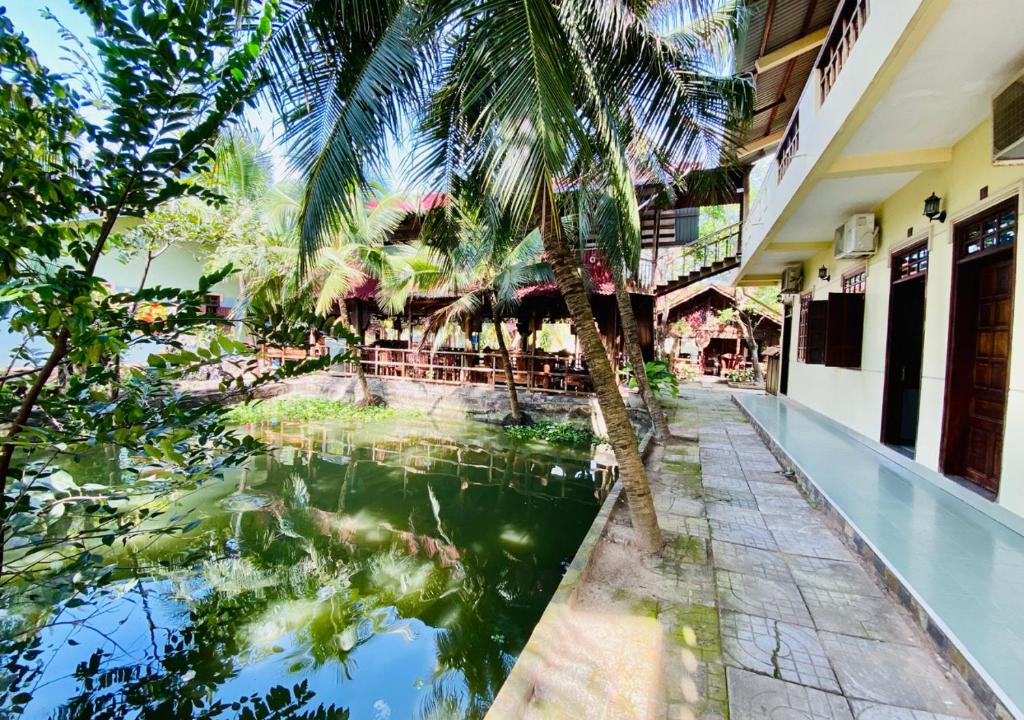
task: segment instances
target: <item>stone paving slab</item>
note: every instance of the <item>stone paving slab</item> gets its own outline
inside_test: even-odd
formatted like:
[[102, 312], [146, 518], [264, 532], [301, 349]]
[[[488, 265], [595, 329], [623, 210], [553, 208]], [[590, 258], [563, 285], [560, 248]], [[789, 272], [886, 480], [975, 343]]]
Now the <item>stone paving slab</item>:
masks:
[[716, 575], [716, 585], [720, 607], [724, 610], [729, 610], [807, 626], [813, 626], [811, 616], [795, 583], [772, 581], [731, 571], [717, 570]]
[[791, 574], [797, 585], [803, 588], [814, 588], [865, 596], [883, 597], [883, 592], [876, 582], [862, 567], [859, 563], [852, 561], [843, 561], [796, 555], [785, 555], [785, 561]]
[[765, 528], [760, 528], [736, 522], [711, 518], [708, 521], [712, 531], [714, 539], [740, 544], [764, 550], [779, 550], [778, 546], [772, 533]]
[[730, 714], [731, 720], [853, 720], [849, 705], [843, 697], [730, 667], [727, 672]]
[[897, 707], [858, 700], [851, 700], [851, 707], [856, 720], [959, 720], [955, 716]]
[[820, 632], [819, 636], [847, 696], [893, 706], [966, 718], [972, 717], [970, 709], [954, 690], [930, 652], [921, 648], [863, 639], [827, 632]]
[[741, 613], [723, 612], [721, 616], [721, 626], [723, 653], [727, 664], [809, 687], [840, 693], [840, 686], [814, 629]]
[[809, 587], [804, 587], [801, 591], [816, 627], [820, 630], [831, 631], [861, 638], [912, 645], [921, 644], [922, 636], [903, 616], [902, 611], [893, 606], [889, 598], [879, 596], [871, 597]]
[[781, 554], [777, 552], [773, 552], [738, 544], [725, 542], [716, 539], [712, 543], [712, 552], [715, 566], [720, 569], [757, 577], [772, 581], [787, 583], [792, 583], [794, 580], [789, 567]]

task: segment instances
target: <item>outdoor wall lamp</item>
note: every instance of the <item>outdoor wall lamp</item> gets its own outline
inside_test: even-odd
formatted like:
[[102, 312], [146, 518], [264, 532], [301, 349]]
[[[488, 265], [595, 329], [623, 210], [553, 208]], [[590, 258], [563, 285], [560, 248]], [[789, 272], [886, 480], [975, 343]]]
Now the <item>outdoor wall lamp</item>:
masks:
[[944, 223], [947, 217], [947, 211], [941, 210], [941, 200], [934, 192], [925, 200], [924, 215], [931, 221], [937, 220], [941, 223]]
[[818, 273], [818, 277], [822, 280], [828, 282], [831, 280], [829, 271], [827, 267], [824, 265], [819, 268]]

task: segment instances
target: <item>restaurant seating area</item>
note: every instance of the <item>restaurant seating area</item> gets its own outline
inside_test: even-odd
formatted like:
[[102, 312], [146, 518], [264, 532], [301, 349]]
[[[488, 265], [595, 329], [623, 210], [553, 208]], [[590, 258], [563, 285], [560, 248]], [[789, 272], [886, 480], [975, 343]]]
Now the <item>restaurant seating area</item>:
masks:
[[[392, 377], [447, 384], [504, 385], [506, 381], [505, 367], [500, 353], [487, 350], [473, 351], [450, 349], [433, 350], [384, 347], [359, 347], [364, 374], [371, 377]], [[546, 353], [538, 351], [534, 353], [510, 353], [516, 385], [529, 389], [555, 393], [583, 394], [592, 392], [593, 388], [586, 364], [568, 353]], [[353, 363], [343, 363], [342, 367], [351, 373], [355, 370]]]

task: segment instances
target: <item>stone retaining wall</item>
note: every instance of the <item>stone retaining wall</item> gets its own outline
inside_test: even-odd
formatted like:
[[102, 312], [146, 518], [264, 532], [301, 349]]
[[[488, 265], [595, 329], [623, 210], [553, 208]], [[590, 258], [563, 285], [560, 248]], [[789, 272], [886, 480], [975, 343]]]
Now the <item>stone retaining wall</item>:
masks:
[[[456, 414], [487, 422], [498, 423], [509, 414], [508, 394], [504, 389], [477, 385], [452, 385], [397, 378], [376, 378], [368, 378], [371, 392], [383, 398], [388, 405], [420, 411], [428, 415]], [[582, 425], [587, 424], [597, 435], [606, 435], [605, 426], [595, 397], [587, 395], [569, 395], [542, 393], [519, 389], [519, 399], [522, 410], [536, 420], [569, 421]], [[284, 395], [342, 400], [355, 402], [361, 398], [358, 380], [353, 376], [319, 373], [286, 381], [269, 389], [267, 396]], [[650, 418], [636, 393], [624, 395], [639, 436], [643, 436], [651, 426]]]

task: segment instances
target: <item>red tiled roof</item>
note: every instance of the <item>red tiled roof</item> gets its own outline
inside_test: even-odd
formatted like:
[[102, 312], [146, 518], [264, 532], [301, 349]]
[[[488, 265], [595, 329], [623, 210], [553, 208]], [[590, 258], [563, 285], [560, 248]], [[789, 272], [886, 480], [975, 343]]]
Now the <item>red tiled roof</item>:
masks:
[[[397, 207], [411, 214], [424, 214], [428, 211], [447, 204], [447, 194], [439, 192], [432, 192], [419, 197], [415, 197], [404, 200], [398, 203]], [[369, 201], [366, 206], [373, 208], [378, 206], [378, 201]]]
[[[584, 251], [584, 264], [589, 273], [591, 281], [590, 291], [599, 295], [613, 295], [615, 291], [614, 279], [607, 265], [605, 257], [601, 251], [592, 249]], [[554, 281], [550, 281], [520, 289], [516, 295], [521, 299], [539, 297], [559, 296], [559, 291]]]

